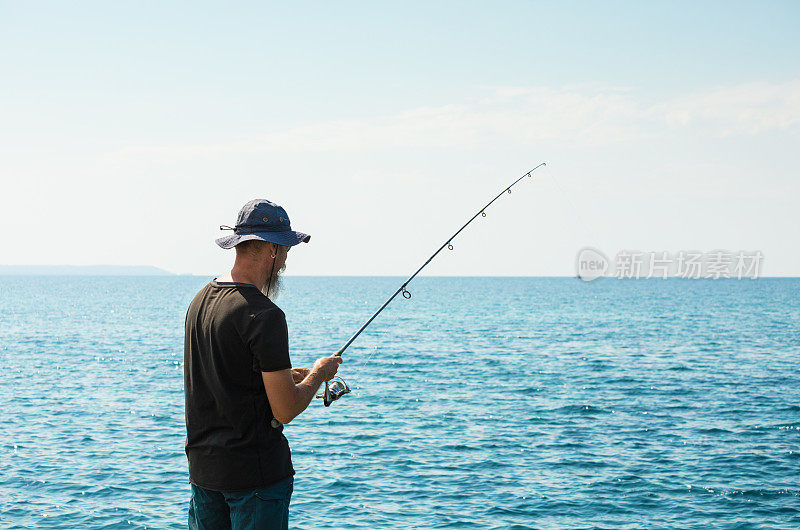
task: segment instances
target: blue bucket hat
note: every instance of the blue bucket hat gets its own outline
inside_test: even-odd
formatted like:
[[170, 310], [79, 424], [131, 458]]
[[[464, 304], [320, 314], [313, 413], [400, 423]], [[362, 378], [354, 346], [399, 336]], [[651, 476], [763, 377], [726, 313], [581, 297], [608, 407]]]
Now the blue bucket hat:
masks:
[[235, 234], [217, 239], [216, 244], [225, 249], [229, 249], [244, 241], [257, 239], [285, 246], [293, 246], [310, 240], [310, 235], [292, 230], [288, 215], [282, 207], [265, 199], [254, 199], [245, 204], [239, 212], [236, 224], [233, 228], [222, 224], [220, 230], [232, 230]]

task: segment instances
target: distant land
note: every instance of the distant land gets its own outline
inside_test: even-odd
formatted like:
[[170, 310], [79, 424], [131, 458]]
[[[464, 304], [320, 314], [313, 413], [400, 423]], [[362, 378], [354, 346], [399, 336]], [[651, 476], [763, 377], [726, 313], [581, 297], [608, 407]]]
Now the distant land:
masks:
[[0, 275], [71, 275], [92, 276], [103, 275], [126, 276], [172, 276], [175, 274], [153, 266], [98, 265], [81, 266], [67, 265], [0, 265]]

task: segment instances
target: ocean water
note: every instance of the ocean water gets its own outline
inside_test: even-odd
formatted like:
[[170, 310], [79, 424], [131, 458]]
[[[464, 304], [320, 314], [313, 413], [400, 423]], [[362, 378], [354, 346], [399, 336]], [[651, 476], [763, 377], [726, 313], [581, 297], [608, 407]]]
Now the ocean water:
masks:
[[[572, 278], [421, 278], [412, 282], [412, 300], [395, 300], [346, 353], [340, 372], [355, 390], [327, 409], [317, 400], [286, 429], [297, 473], [290, 520], [293, 528], [798, 528], [800, 519], [800, 279], [718, 280], [599, 280], [588, 284]], [[182, 340], [184, 313], [190, 299], [208, 277], [4, 277], [0, 285], [0, 528], [185, 528], [189, 489], [183, 445]], [[332, 354], [401, 282], [400, 278], [289, 277], [280, 304], [288, 316], [293, 364], [309, 367], [318, 356]]]

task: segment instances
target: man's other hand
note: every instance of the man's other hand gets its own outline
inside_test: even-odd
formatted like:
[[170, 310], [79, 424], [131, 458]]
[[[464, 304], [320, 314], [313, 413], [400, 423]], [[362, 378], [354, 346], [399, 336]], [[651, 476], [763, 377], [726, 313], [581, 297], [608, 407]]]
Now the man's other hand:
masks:
[[311, 370], [305, 367], [297, 367], [292, 369], [292, 375], [295, 385], [301, 382], [307, 377]]

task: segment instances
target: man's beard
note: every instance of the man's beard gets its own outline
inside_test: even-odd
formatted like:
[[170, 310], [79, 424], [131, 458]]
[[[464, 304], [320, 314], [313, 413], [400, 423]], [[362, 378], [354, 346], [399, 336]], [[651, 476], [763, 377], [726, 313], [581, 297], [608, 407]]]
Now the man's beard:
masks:
[[282, 275], [286, 268], [285, 262], [284, 265], [278, 270], [273, 273], [271, 281], [269, 279], [267, 283], [261, 290], [263, 294], [272, 300], [276, 300], [284, 288], [283, 279]]

